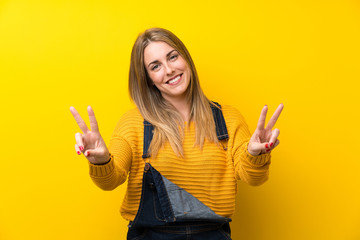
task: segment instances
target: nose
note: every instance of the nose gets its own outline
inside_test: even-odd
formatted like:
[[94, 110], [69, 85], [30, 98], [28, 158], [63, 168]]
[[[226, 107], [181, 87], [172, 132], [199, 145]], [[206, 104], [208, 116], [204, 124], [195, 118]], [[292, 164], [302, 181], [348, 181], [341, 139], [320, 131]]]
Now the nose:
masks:
[[174, 67], [170, 64], [169, 63], [165, 65], [165, 67], [167, 75], [172, 75], [172, 74], [174, 71]]

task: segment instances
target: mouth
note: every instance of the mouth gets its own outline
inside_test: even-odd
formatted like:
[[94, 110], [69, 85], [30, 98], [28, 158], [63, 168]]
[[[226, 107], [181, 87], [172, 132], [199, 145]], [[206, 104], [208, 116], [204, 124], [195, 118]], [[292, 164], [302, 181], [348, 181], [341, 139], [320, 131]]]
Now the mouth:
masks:
[[165, 83], [171, 85], [176, 85], [182, 78], [183, 73], [181, 74], [180, 74], [172, 78]]

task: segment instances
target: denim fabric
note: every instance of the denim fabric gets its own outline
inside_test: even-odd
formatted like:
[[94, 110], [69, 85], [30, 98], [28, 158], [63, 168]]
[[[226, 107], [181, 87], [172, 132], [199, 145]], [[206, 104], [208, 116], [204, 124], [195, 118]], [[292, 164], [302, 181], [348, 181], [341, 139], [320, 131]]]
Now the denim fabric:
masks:
[[143, 153], [142, 158], [144, 159], [150, 157], [149, 153], [148, 152], [149, 147], [153, 137], [153, 132], [154, 128], [152, 124], [145, 120], [144, 121], [144, 130], [143, 147]]
[[221, 110], [220, 111], [221, 105], [216, 102], [212, 102], [219, 107], [219, 108], [215, 107], [216, 106], [211, 105], [212, 113], [213, 111], [213, 116], [215, 123], [216, 127], [216, 131], [218, 139], [218, 140], [222, 140], [227, 139], [229, 138], [228, 134], [224, 117]]
[[204, 221], [224, 223], [232, 220], [221, 216], [217, 214], [204, 204], [192, 195], [185, 190], [173, 183], [163, 176], [162, 175], [162, 179], [165, 185], [166, 191], [168, 195], [170, 201], [174, 216], [177, 222], [192, 221]]
[[207, 222], [226, 223], [232, 220], [218, 215], [205, 205], [193, 196], [167, 179], [159, 173], [156, 169], [152, 167], [150, 163], [146, 163], [144, 170], [143, 178], [142, 193], [137, 214], [131, 226], [142, 227], [154, 227], [167, 225], [168, 223], [179, 222], [186, 222], [190, 221]]
[[191, 222], [184, 224], [170, 225], [162, 227], [150, 228], [130, 228], [128, 234], [128, 240], [231, 240], [231, 233], [229, 223], [224, 224], [204, 223]]
[[[231, 219], [218, 215], [192, 195], [163, 176], [149, 163], [146, 163], [144, 169], [141, 198], [137, 214], [133, 222], [129, 224], [128, 240], [143, 239], [154, 239], [158, 240], [165, 239], [169, 240], [174, 239], [200, 239], [212, 240], [231, 239], [229, 223]], [[211, 106], [216, 126], [216, 132], [219, 140], [228, 139], [227, 128], [219, 104], [215, 103], [219, 108]], [[143, 159], [150, 157], [148, 151], [153, 135], [153, 126], [144, 119], [144, 140]]]

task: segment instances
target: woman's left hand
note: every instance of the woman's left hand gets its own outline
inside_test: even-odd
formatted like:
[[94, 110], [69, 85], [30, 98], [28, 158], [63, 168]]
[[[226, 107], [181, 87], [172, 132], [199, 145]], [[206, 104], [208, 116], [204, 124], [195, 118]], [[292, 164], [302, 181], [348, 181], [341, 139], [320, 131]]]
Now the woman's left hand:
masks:
[[264, 106], [261, 113], [258, 123], [257, 127], [249, 142], [248, 147], [248, 151], [251, 155], [256, 156], [265, 153], [269, 152], [276, 147], [279, 143], [278, 137], [280, 132], [279, 129], [272, 130], [280, 114], [283, 109], [284, 105], [280, 104], [271, 118], [265, 128], [265, 122], [267, 111], [268, 110], [267, 105]]

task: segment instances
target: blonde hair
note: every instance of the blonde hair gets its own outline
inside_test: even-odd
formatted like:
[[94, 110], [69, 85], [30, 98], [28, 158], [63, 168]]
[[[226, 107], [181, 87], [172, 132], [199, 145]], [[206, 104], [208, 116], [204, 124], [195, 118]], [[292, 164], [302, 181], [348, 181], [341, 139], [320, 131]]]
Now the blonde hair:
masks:
[[162, 97], [161, 93], [153, 84], [147, 73], [144, 63], [144, 49], [152, 42], [161, 41], [166, 43], [178, 51], [190, 67], [191, 71], [190, 83], [186, 91], [187, 100], [190, 106], [190, 117], [188, 125], [192, 120], [195, 124], [196, 133], [194, 146], [197, 145], [202, 149], [205, 139], [211, 142], [218, 143], [215, 129], [215, 125], [210, 104], [214, 104], [208, 100], [201, 89], [195, 66], [189, 53], [184, 44], [174, 34], [167, 30], [160, 28], [151, 28], [140, 34], [136, 40], [132, 50], [129, 77], [129, 89], [130, 95], [143, 117], [154, 126], [154, 134], [149, 148], [149, 152], [152, 156], [156, 156], [161, 147], [163, 147], [167, 139], [176, 155], [183, 157], [184, 155], [182, 144], [184, 133], [184, 124], [181, 116], [174, 106], [167, 101]]

